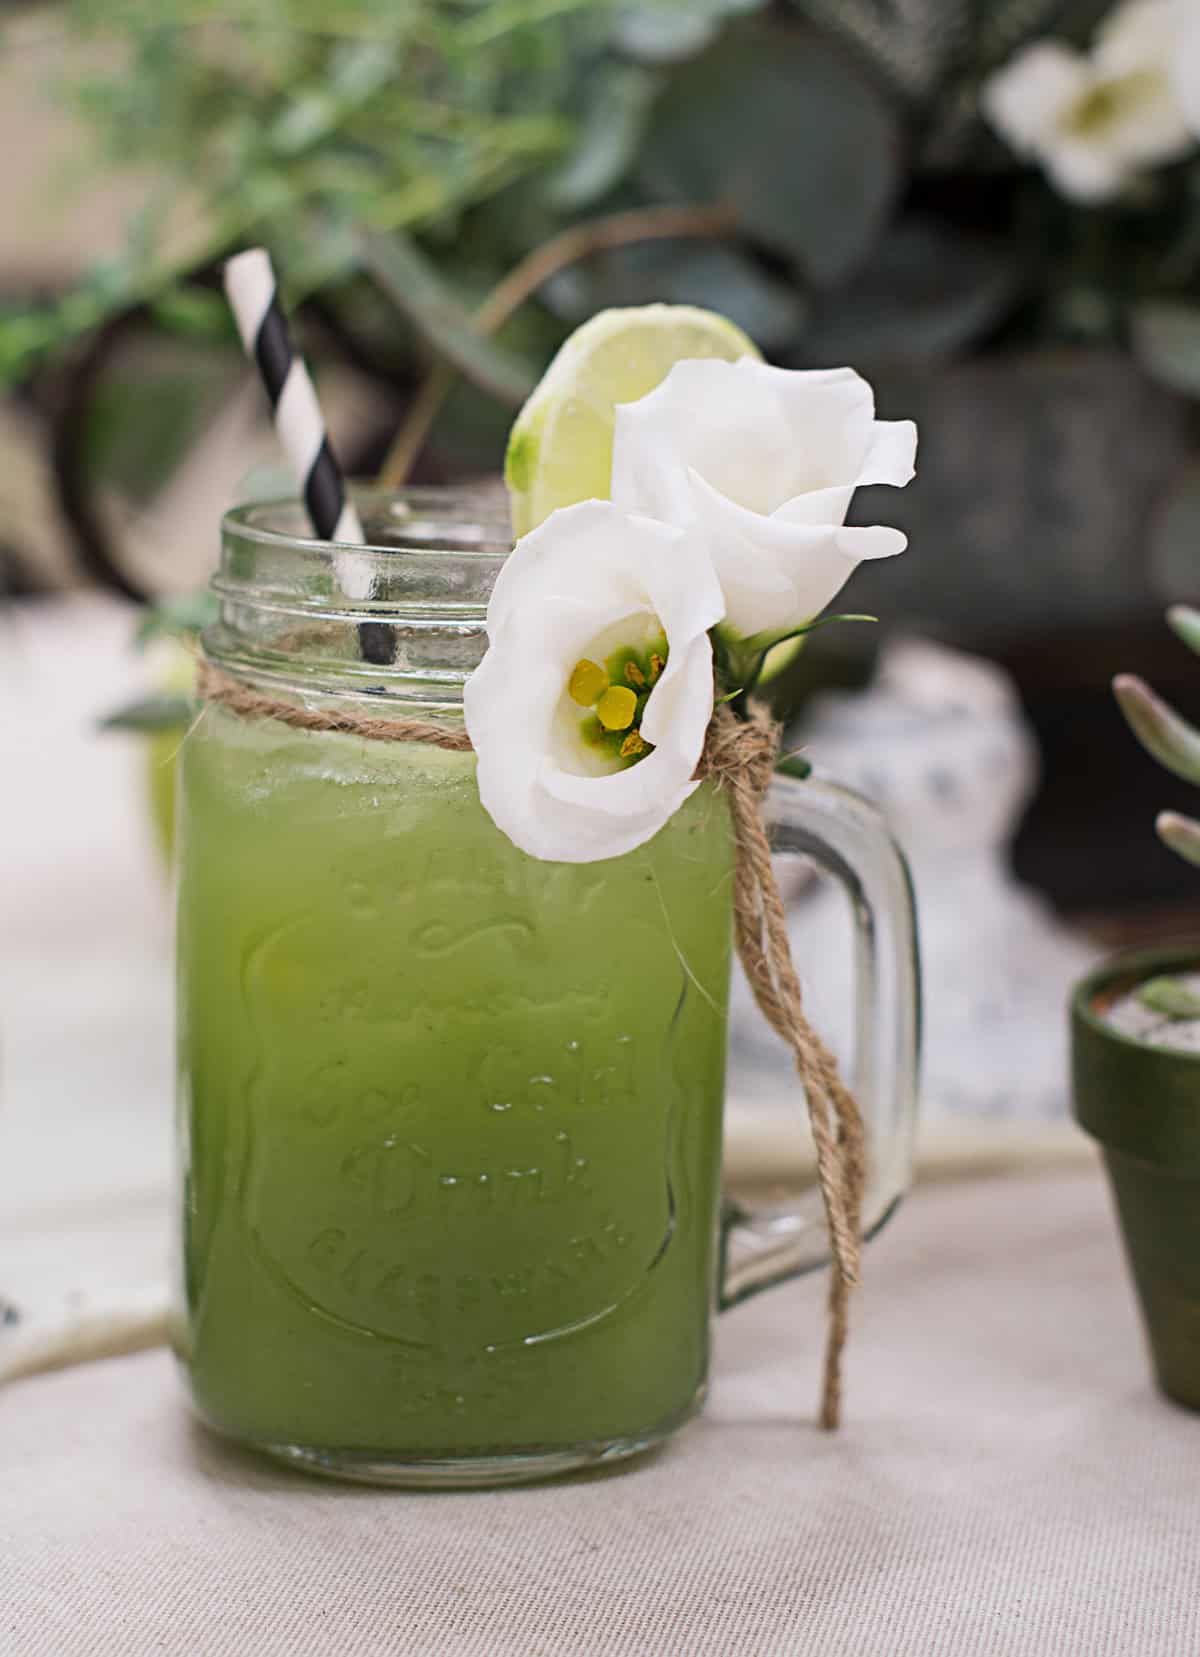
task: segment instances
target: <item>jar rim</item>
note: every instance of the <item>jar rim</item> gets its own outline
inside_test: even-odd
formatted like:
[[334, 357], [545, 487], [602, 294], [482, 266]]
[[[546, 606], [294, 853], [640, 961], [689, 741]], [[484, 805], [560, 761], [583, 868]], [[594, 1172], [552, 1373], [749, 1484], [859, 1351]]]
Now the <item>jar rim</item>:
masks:
[[380, 519], [395, 520], [395, 531], [388, 539], [369, 537], [363, 542], [322, 539], [310, 530], [300, 533], [270, 524], [269, 517], [304, 510], [296, 494], [284, 494], [228, 508], [221, 517], [221, 533], [266, 548], [304, 552], [331, 558], [337, 553], [378, 554], [386, 557], [399, 551], [430, 557], [495, 559], [508, 553], [513, 545], [506, 518], [477, 488], [429, 485], [390, 490], [368, 485], [352, 485], [350, 493], [366, 527]]
[[[351, 493], [369, 537], [366, 543], [332, 542], [314, 538], [303, 501], [292, 495], [241, 505], [222, 515], [221, 559], [209, 585], [220, 603], [217, 619], [203, 634], [204, 650], [223, 668], [268, 687], [348, 698], [389, 696], [426, 709], [460, 709], [463, 686], [487, 649], [486, 615], [493, 586], [512, 545], [498, 491], [437, 486], [396, 491], [356, 487]], [[363, 647], [368, 627], [373, 647]]]

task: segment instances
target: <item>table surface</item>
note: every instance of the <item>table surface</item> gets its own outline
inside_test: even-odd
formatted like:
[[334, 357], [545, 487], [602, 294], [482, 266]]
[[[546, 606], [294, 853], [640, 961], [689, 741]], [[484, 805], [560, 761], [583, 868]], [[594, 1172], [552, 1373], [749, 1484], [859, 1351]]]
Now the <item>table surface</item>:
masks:
[[[413, 1496], [319, 1485], [222, 1446], [189, 1422], [169, 1358], [160, 1350], [14, 1381], [0, 1389], [0, 1657], [429, 1653], [485, 1657], [684, 1653], [954, 1654], [1187, 1654], [1200, 1651], [1200, 1423], [1154, 1395], [1100, 1174], [1082, 1171], [920, 1189], [871, 1251], [850, 1363], [848, 1427], [835, 1439], [812, 1428], [824, 1284], [819, 1278], [769, 1294], [720, 1320], [708, 1411], [661, 1454], [622, 1471], [519, 1492]], [[10, 610], [0, 644], [0, 754], [6, 779], [0, 889], [0, 1287], [39, 1315], [162, 1301], [171, 1059], [169, 907], [139, 800], [141, 756], [136, 743], [90, 735], [96, 710], [136, 688], [143, 671], [126, 650], [131, 618], [125, 608], [85, 598]], [[0, 1340], [0, 1374], [33, 1327]]]
[[663, 1451], [625, 1469], [518, 1491], [442, 1494], [398, 1493], [322, 1484], [223, 1445], [189, 1420], [170, 1358], [159, 1350], [12, 1383], [0, 1407], [0, 1652], [18, 1657], [313, 1653], [512, 1657], [664, 1653], [918, 1657], [1188, 1657], [1200, 1649], [1200, 1421], [1153, 1392], [1103, 1182], [1096, 1171], [943, 1184], [918, 1191], [869, 1253], [850, 1360], [848, 1425], [835, 1437], [812, 1427], [823, 1280], [809, 1279], [763, 1296], [719, 1320], [713, 1388], [705, 1414]]

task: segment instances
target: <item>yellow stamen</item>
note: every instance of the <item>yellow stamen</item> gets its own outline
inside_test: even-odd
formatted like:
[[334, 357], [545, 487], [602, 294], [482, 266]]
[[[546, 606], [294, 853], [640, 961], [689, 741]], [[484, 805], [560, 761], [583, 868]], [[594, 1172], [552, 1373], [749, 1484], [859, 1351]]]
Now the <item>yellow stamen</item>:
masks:
[[638, 664], [632, 660], [628, 660], [625, 665], [624, 670], [625, 677], [631, 685], [640, 689], [646, 686], [646, 678]]
[[601, 724], [606, 730], [615, 732], [628, 729], [636, 715], [637, 699], [633, 690], [623, 686], [610, 686], [599, 699], [595, 710]]
[[631, 731], [626, 737], [619, 750], [620, 757], [625, 758], [635, 757], [647, 751], [648, 745], [638, 731]]
[[593, 661], [585, 658], [578, 661], [572, 671], [568, 684], [568, 694], [579, 706], [591, 708], [609, 687], [609, 678], [604, 669]]
[[657, 682], [666, 665], [664, 660], [656, 651], [650, 655], [650, 682], [652, 685]]

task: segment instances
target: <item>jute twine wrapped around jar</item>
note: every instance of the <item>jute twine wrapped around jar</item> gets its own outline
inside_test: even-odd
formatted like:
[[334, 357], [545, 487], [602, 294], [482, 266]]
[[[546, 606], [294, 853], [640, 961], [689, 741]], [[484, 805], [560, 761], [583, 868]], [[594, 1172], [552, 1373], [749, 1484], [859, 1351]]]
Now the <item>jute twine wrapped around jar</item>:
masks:
[[[734, 920], [737, 952], [760, 1011], [792, 1052], [806, 1096], [816, 1153], [818, 1179], [827, 1218], [833, 1258], [819, 1420], [822, 1428], [835, 1429], [840, 1424], [842, 1360], [848, 1332], [848, 1295], [859, 1279], [862, 1207], [866, 1175], [865, 1135], [859, 1106], [840, 1076], [835, 1059], [807, 1020], [789, 943], [783, 902], [773, 870], [763, 805], [779, 756], [780, 730], [759, 708], [748, 719], [739, 719], [726, 707], [715, 709], [697, 775], [712, 782], [728, 796], [735, 837]], [[314, 708], [260, 692], [201, 659], [198, 671], [198, 695], [244, 718], [270, 718], [296, 729], [347, 734], [381, 741], [419, 743], [461, 753], [473, 747], [465, 729], [430, 721]]]

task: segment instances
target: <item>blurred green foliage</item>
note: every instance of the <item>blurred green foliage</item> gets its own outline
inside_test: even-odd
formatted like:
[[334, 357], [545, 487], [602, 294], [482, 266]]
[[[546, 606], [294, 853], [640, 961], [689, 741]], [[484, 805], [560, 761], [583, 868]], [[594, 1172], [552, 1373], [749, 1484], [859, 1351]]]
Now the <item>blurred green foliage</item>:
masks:
[[[53, 11], [79, 38], [107, 45], [106, 67], [78, 71], [52, 90], [83, 113], [95, 138], [94, 170], [147, 167], [154, 179], [121, 258], [94, 269], [79, 287], [37, 302], [10, 295], [0, 305], [0, 384], [25, 379], [106, 320], [141, 305], [152, 327], [192, 340], [234, 339], [211, 271], [234, 247], [261, 240], [272, 249], [291, 303], [314, 297], [363, 358], [398, 385], [437, 356], [465, 375], [494, 412], [460, 424], [482, 432], [517, 401], [566, 329], [600, 306], [660, 298], [710, 305], [734, 317], [784, 363], [930, 361], [991, 341], [1128, 340], [1151, 369], [1185, 391], [1200, 387], [1200, 167], [1194, 159], [1155, 171], [1132, 194], [1102, 209], [1070, 205], [996, 140], [978, 115], [978, 87], [1026, 41], [1050, 34], [1084, 41], [1108, 6], [1097, 0], [64, 0]], [[558, 271], [492, 344], [472, 337], [470, 314], [508, 270], [566, 226], [610, 212], [665, 203], [724, 204], [733, 228], [723, 240], [676, 239], [609, 248]], [[199, 232], [183, 256], [162, 240], [167, 208], [194, 198]]]

